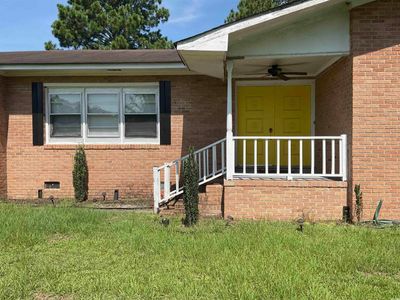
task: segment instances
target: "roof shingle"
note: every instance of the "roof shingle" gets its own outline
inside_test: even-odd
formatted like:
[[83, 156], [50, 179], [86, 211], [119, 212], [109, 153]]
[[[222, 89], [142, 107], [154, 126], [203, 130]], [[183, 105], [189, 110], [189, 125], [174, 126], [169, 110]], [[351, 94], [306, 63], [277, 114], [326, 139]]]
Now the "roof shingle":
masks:
[[110, 64], [133, 63], [182, 63], [181, 59], [175, 49], [166, 49], [164, 50], [67, 50], [45, 51], [2, 52], [0, 52], [0, 64], [4, 65], [37, 64]]

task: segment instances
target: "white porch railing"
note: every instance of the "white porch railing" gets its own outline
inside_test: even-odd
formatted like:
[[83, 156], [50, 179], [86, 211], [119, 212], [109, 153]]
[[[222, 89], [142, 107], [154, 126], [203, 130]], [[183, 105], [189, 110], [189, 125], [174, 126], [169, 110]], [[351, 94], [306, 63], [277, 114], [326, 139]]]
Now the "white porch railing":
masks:
[[[236, 136], [231, 138], [230, 143], [225, 138], [194, 152], [199, 169], [199, 186], [224, 175], [227, 171], [227, 166], [234, 170], [231, 177], [227, 173], [227, 178], [250, 177], [255, 178], [284, 178], [290, 180], [296, 178], [339, 178], [347, 181], [347, 136], [284, 136], [280, 137], [262, 136]], [[183, 193], [183, 187], [181, 183], [184, 162], [188, 157], [188, 155], [162, 166], [153, 168], [154, 192], [154, 211], [158, 212], [160, 205], [165, 204]], [[231, 145], [231, 149], [227, 149], [227, 145]]]
[[263, 136], [259, 137], [253, 136], [239, 136], [233, 137], [234, 153], [233, 162], [236, 166], [232, 177], [250, 177], [285, 178], [289, 179], [298, 178], [314, 178], [325, 177], [340, 178], [347, 181], [347, 135], [339, 136], [298, 136], [294, 137], [284, 136], [279, 137]]
[[[183, 193], [183, 187], [181, 183], [181, 179], [183, 172], [184, 161], [188, 158], [188, 155], [161, 166], [153, 168], [153, 179], [154, 207], [154, 211], [158, 212], [160, 206]], [[199, 171], [199, 186], [224, 175], [226, 170], [226, 139], [222, 139], [218, 141], [194, 152]]]

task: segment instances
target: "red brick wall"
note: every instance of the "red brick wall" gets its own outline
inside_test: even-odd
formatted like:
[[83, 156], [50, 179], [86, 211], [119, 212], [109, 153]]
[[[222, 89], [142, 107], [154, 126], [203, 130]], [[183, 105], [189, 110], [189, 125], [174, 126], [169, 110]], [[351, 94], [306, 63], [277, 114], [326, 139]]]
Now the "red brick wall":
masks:
[[123, 78], [114, 77], [104, 78], [97, 77], [77, 78], [60, 77], [36, 78], [7, 78], [7, 102], [9, 110], [9, 120], [7, 154], [8, 176], [8, 198], [29, 199], [37, 197], [37, 190], [43, 188], [44, 181], [61, 181], [61, 187], [60, 191], [50, 190], [45, 192], [45, 198], [51, 194], [60, 197], [69, 197], [73, 196], [72, 177], [71, 173], [73, 164], [74, 146], [52, 146], [32, 147], [31, 91], [31, 81], [54, 82], [127, 82], [171, 80], [172, 84], [172, 146], [130, 146], [124, 145], [88, 146], [86, 151], [89, 169], [89, 180], [90, 198], [100, 198], [102, 192], [106, 192], [111, 199], [114, 189], [119, 189], [122, 197], [152, 197], [152, 167], [180, 157], [187, 149], [190, 144], [200, 148], [225, 136], [226, 92], [224, 83], [220, 80], [202, 76], [172, 76], [161, 78], [157, 77]]
[[352, 117], [352, 105], [351, 101], [352, 95], [352, 66], [351, 59], [347, 57], [341, 59], [327, 69], [316, 78], [316, 99], [315, 108], [316, 130], [316, 135], [335, 135], [346, 134], [351, 135]]
[[206, 216], [221, 217], [223, 212], [223, 206], [224, 188], [223, 184], [219, 183], [212, 184], [207, 184], [205, 192], [200, 194], [199, 205], [199, 210], [201, 215]]
[[[315, 115], [316, 122], [315, 127], [316, 136], [337, 136], [343, 134], [347, 134], [348, 138], [348, 180], [349, 184], [348, 197], [348, 205], [351, 205], [351, 197], [352, 191], [351, 186], [351, 151], [352, 129], [352, 61], [351, 57], [345, 57], [336, 62], [322, 73], [316, 79], [316, 92]], [[318, 149], [316, 152], [318, 155], [317, 160], [317, 167], [321, 168], [319, 164], [322, 160], [321, 155], [321, 145], [317, 144]], [[331, 161], [331, 147], [327, 146], [327, 164], [330, 165]]]
[[378, 200], [383, 199], [382, 217], [391, 218], [400, 218], [400, 0], [379, 0], [351, 10], [351, 37], [353, 64], [353, 162], [352, 170], [353, 176], [353, 184], [361, 184], [365, 201], [364, 215], [365, 219], [371, 219]]
[[6, 167], [6, 154], [7, 132], [7, 122], [6, 105], [4, 96], [5, 92], [4, 78], [0, 76], [0, 198], [5, 197], [6, 195]]
[[258, 180], [250, 180], [245, 180], [225, 181], [224, 196], [224, 217], [231, 216], [234, 218], [250, 218], [274, 220], [295, 220], [304, 215], [309, 221], [326, 220], [337, 220], [342, 218], [342, 210], [344, 205], [346, 205], [347, 183], [338, 181], [312, 181]]

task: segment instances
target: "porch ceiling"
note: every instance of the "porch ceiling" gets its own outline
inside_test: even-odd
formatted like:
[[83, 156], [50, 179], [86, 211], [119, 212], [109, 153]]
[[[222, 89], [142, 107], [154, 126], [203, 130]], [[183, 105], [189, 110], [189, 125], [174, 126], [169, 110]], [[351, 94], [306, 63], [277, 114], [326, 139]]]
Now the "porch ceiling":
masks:
[[[233, 74], [233, 78], [270, 78], [266, 71], [273, 65], [277, 65], [285, 72], [306, 72], [308, 77], [315, 77], [330, 65], [342, 57], [341, 55], [326, 55], [324, 56], [298, 56], [274, 58], [251, 58], [233, 59], [234, 63]], [[299, 76], [292, 76], [288, 75], [288, 77], [299, 78]]]

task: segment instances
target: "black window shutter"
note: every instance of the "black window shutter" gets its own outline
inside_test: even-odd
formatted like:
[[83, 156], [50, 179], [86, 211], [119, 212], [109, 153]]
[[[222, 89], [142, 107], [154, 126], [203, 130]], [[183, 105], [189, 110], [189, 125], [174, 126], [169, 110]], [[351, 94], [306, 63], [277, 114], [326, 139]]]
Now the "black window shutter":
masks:
[[43, 122], [44, 94], [43, 83], [37, 82], [32, 82], [32, 111], [33, 145], [36, 146], [40, 146], [44, 144], [44, 140], [43, 138], [44, 134], [43, 127]]
[[161, 145], [171, 145], [171, 81], [160, 81], [160, 106], [159, 104], [160, 110], [160, 141]]

